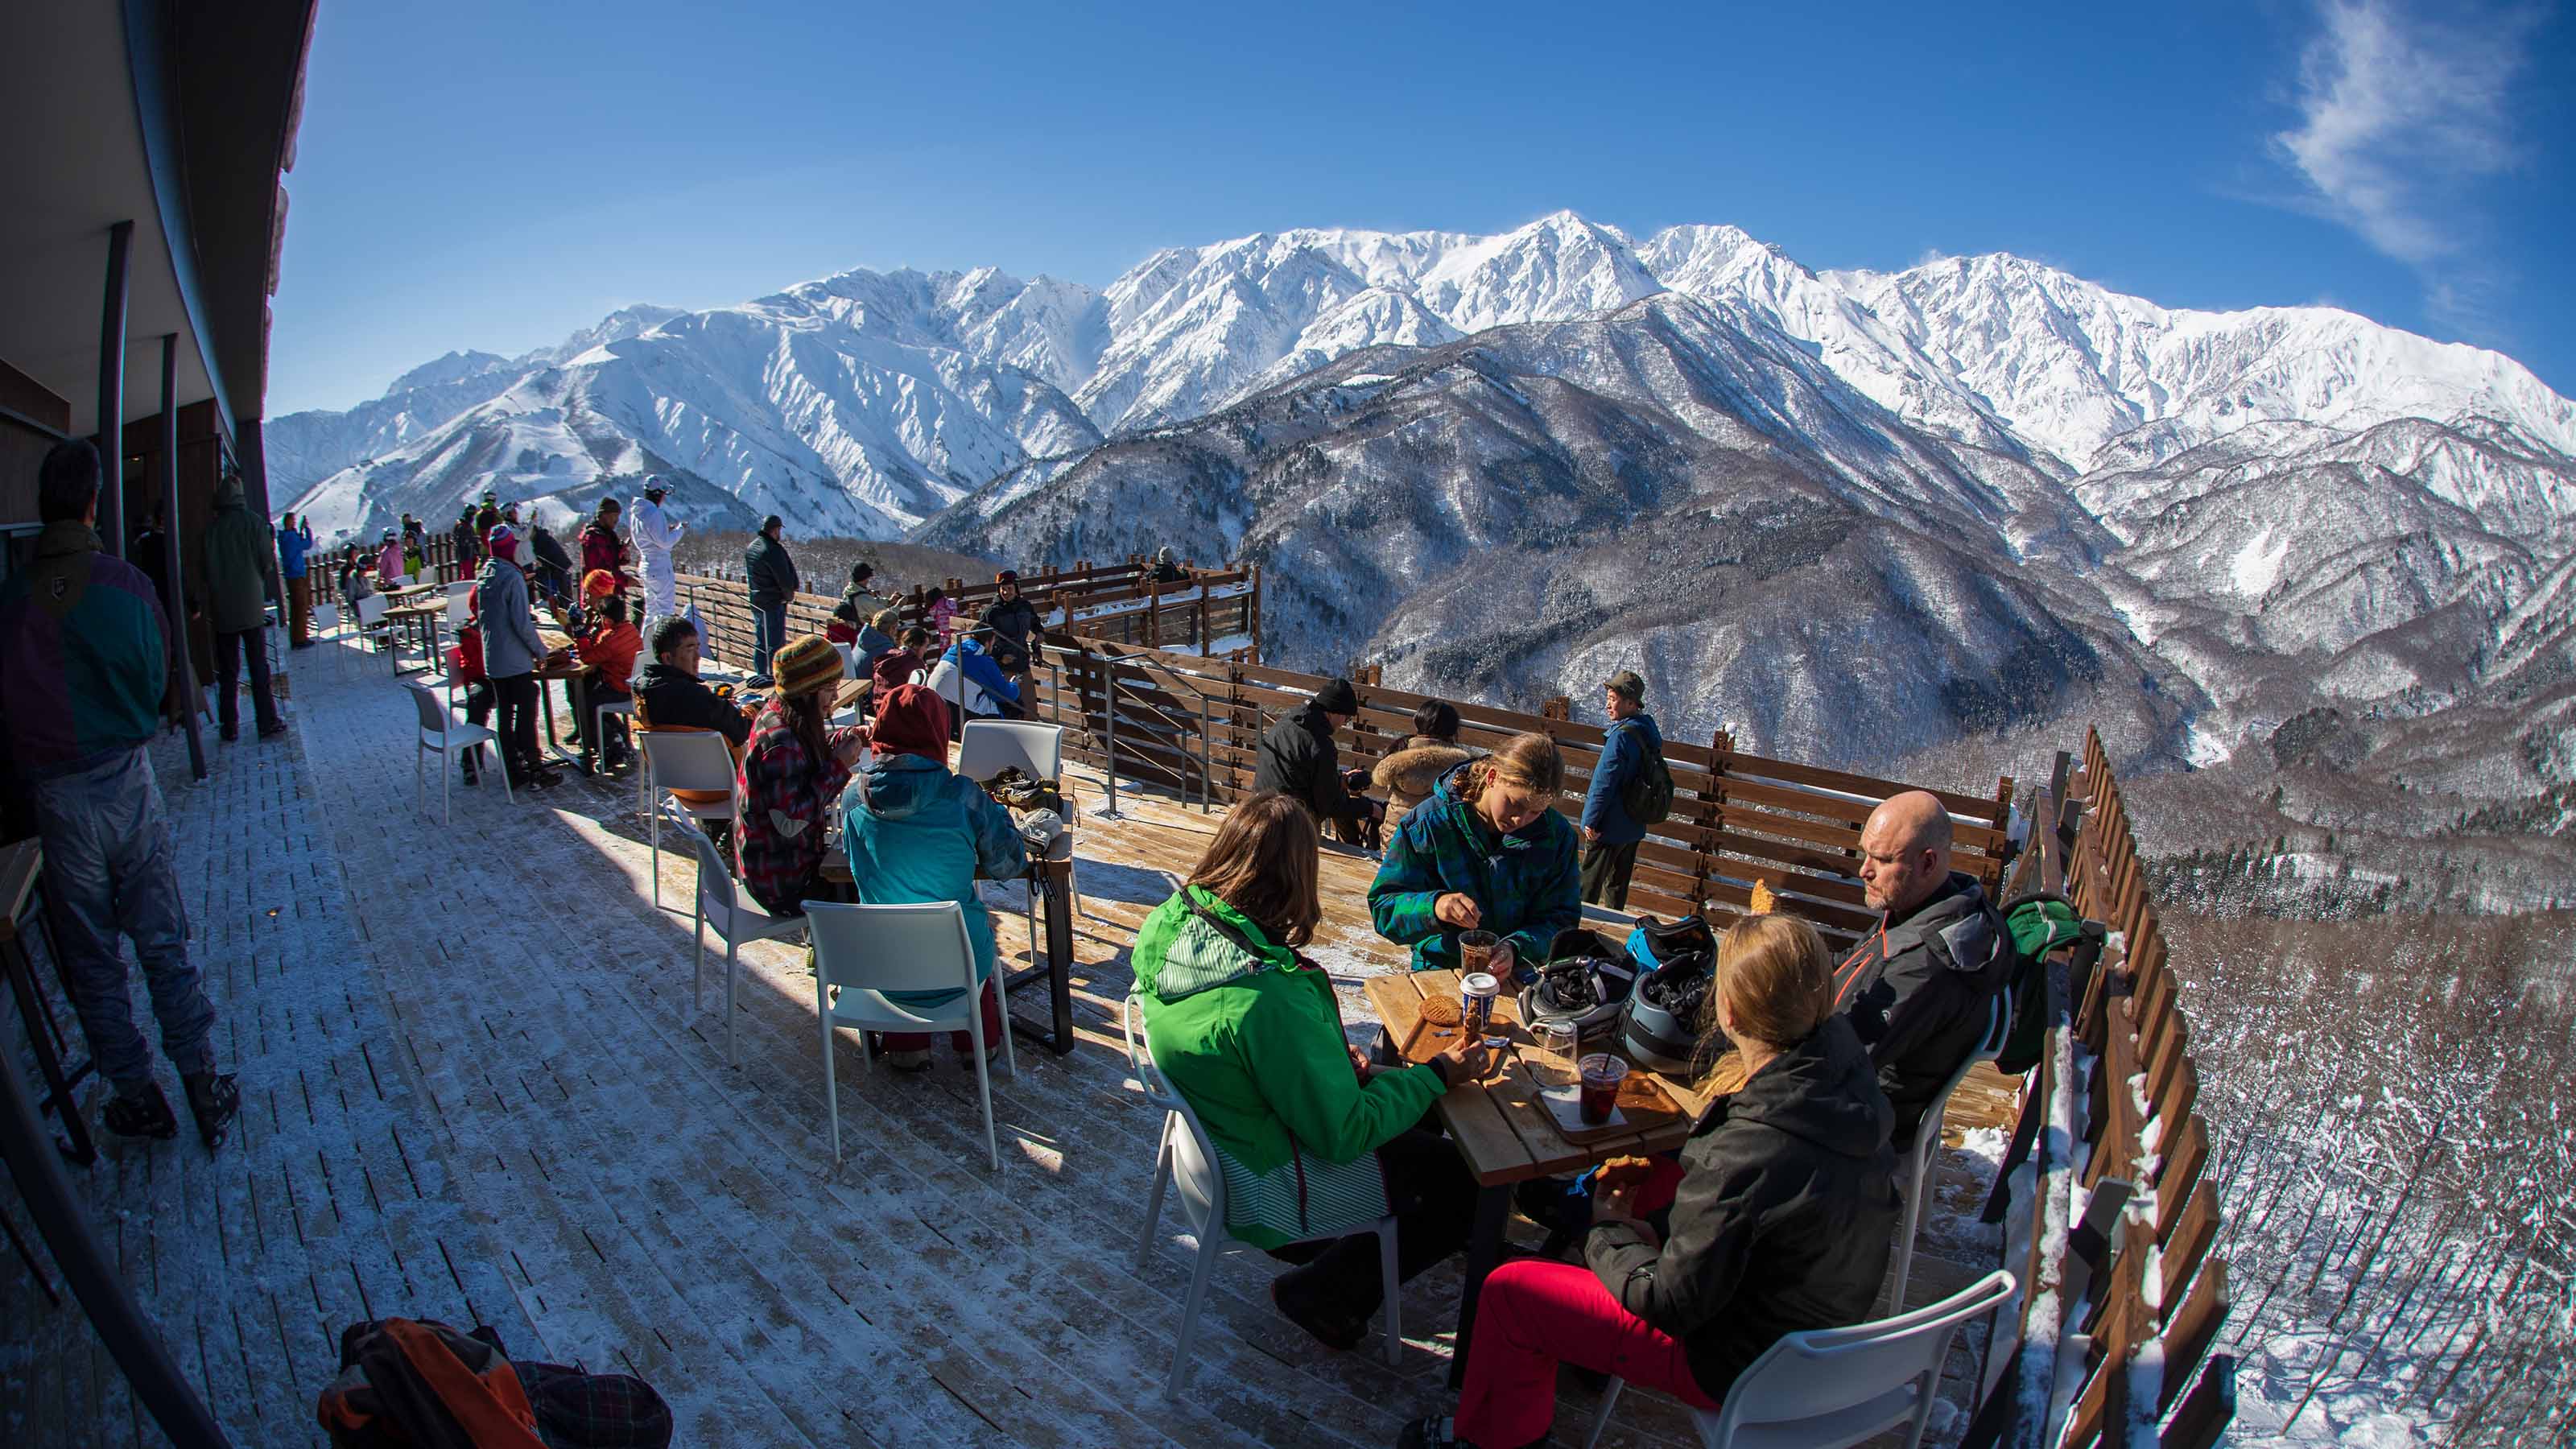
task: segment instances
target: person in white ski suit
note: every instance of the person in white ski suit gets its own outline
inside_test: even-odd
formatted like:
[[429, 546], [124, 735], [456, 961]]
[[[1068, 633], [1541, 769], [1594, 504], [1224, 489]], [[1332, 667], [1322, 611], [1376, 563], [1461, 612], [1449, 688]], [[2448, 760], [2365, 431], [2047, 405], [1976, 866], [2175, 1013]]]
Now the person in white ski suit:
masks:
[[656, 620], [675, 612], [675, 578], [672, 551], [686, 528], [668, 517], [660, 503], [669, 488], [658, 476], [648, 480], [631, 516], [631, 537], [641, 553], [646, 600], [645, 617]]

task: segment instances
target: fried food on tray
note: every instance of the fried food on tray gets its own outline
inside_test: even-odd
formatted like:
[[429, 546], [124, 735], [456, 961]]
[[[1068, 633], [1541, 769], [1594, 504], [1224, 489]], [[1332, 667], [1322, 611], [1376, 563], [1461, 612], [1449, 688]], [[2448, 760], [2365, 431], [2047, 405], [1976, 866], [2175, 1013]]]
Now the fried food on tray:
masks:
[[1597, 1181], [1601, 1190], [1614, 1191], [1641, 1183], [1650, 1175], [1653, 1165], [1649, 1158], [1633, 1155], [1618, 1155], [1606, 1159], [1598, 1168]]
[[1421, 1018], [1433, 1026], [1441, 1028], [1455, 1028], [1463, 1023], [1463, 1010], [1460, 1002], [1448, 996], [1426, 998], [1421, 1009]]

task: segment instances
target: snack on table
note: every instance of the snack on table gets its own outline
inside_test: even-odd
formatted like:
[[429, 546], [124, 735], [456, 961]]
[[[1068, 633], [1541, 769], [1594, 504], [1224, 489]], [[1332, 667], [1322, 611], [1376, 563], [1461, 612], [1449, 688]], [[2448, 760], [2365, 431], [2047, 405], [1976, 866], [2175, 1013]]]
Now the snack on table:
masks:
[[1633, 1155], [1618, 1155], [1606, 1159], [1597, 1170], [1596, 1182], [1601, 1189], [1609, 1191], [1621, 1190], [1644, 1182], [1651, 1173], [1654, 1166], [1649, 1158]]
[[1463, 1021], [1463, 1010], [1459, 1002], [1446, 996], [1425, 998], [1420, 1013], [1421, 1019], [1436, 1028], [1457, 1028]]

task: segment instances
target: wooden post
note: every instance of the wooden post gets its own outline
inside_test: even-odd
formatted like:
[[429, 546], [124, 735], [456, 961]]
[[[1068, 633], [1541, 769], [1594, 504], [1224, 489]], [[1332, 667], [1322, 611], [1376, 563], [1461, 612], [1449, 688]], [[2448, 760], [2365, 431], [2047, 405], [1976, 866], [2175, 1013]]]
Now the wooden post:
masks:
[[1252, 661], [1257, 665], [1260, 660], [1260, 639], [1261, 569], [1256, 565], [1251, 568], [1251, 589], [1248, 608], [1250, 652]]
[[1198, 591], [1195, 613], [1195, 642], [1199, 653], [1204, 656], [1209, 653], [1211, 638], [1209, 631], [1209, 611], [1205, 587], [1201, 586]]
[[1571, 703], [1569, 698], [1562, 696], [1556, 696], [1545, 700], [1542, 704], [1540, 713], [1543, 720], [1562, 722], [1570, 722]]
[[1160, 648], [1159, 612], [1160, 602], [1160, 584], [1148, 578], [1146, 593], [1146, 603], [1144, 624], [1145, 646], [1149, 648]]

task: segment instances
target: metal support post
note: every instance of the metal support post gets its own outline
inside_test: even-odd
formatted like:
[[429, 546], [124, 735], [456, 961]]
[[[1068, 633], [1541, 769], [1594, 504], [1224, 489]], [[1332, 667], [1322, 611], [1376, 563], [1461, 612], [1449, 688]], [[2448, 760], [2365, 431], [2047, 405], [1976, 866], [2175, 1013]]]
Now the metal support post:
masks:
[[1200, 705], [1201, 787], [1201, 808], [1203, 815], [1212, 811], [1212, 751], [1210, 743], [1211, 727], [1207, 695], [1202, 691], [1199, 696]]
[[[101, 490], [97, 506], [97, 527], [104, 550], [113, 557], [126, 557], [126, 529], [124, 516], [122, 423], [128, 295], [128, 266], [134, 223], [127, 219], [111, 226], [102, 310], [98, 380], [98, 448], [102, 469]], [[175, 516], [164, 521], [173, 533], [180, 523]]]
[[[165, 526], [161, 531], [164, 569], [174, 601], [187, 598], [179, 545], [180, 520], [176, 461], [175, 368], [177, 334], [163, 335], [160, 377], [160, 492]], [[192, 778], [202, 782], [208, 774], [202, 740], [201, 709], [203, 696], [193, 672], [193, 652], [183, 602], [169, 622], [176, 638], [175, 668], [182, 685], [181, 696]], [[267, 648], [264, 629], [248, 647]], [[278, 600], [282, 614], [292, 607], [285, 597]]]
[[1101, 674], [1103, 683], [1104, 751], [1107, 773], [1107, 800], [1101, 817], [1112, 821], [1124, 818], [1119, 810], [1118, 767], [1116, 756], [1116, 692], [1115, 661], [1104, 657], [1101, 661]]

